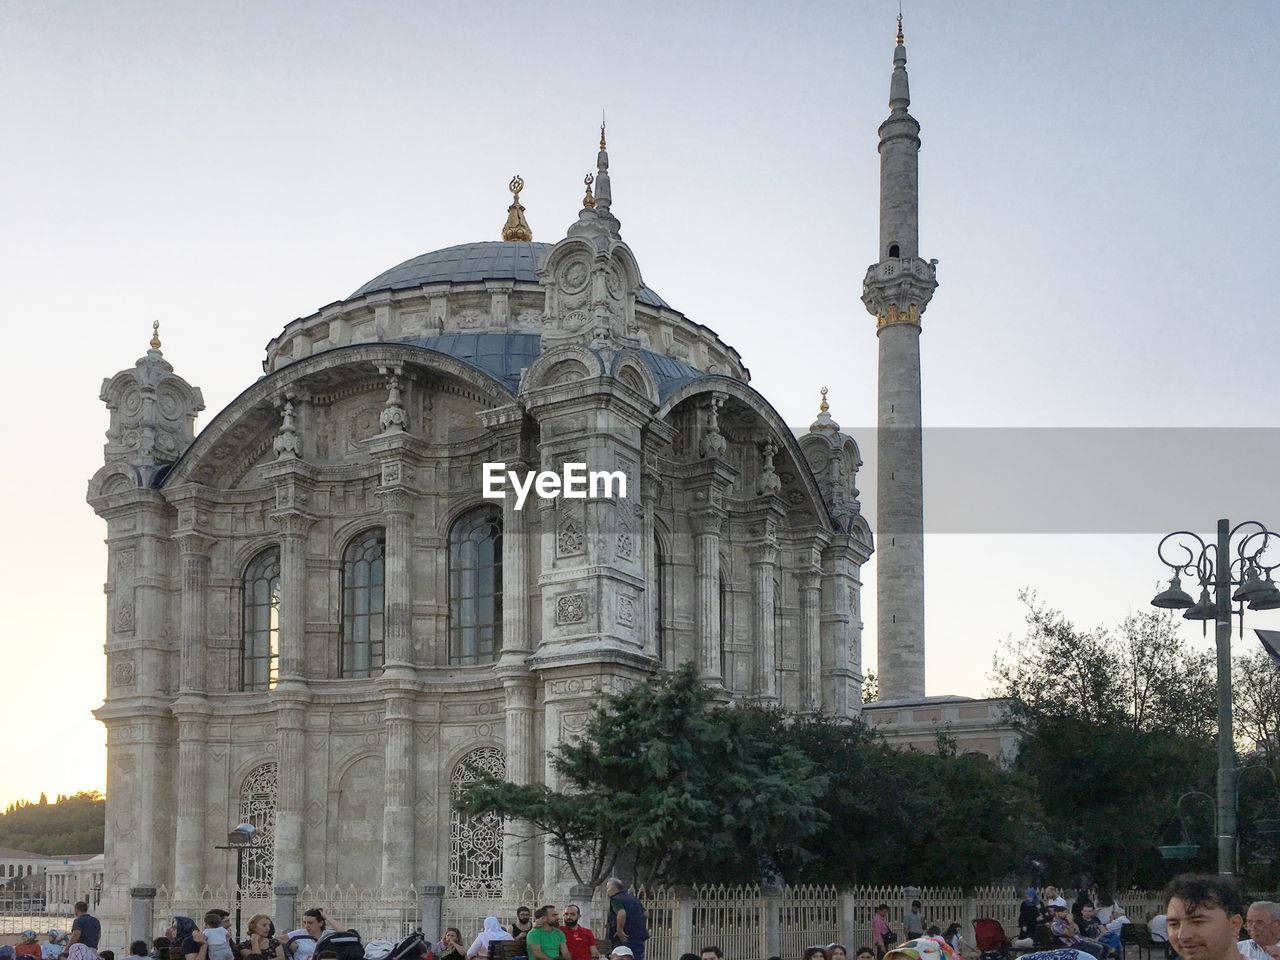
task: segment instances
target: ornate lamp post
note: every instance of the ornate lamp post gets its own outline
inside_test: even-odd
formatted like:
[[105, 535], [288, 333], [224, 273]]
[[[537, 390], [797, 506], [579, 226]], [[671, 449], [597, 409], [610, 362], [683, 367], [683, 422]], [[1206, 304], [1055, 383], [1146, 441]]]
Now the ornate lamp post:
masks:
[[[1268, 566], [1262, 557], [1274, 540], [1280, 540], [1280, 536], [1257, 521], [1245, 521], [1233, 527], [1227, 519], [1218, 520], [1216, 543], [1208, 543], [1195, 533], [1183, 530], [1167, 534], [1158, 545], [1158, 557], [1171, 571], [1170, 585], [1150, 602], [1158, 608], [1184, 610], [1183, 618], [1202, 621], [1215, 620], [1218, 719], [1217, 828], [1219, 874], [1235, 873], [1236, 821], [1235, 762], [1231, 688], [1231, 624], [1233, 602], [1237, 603], [1242, 633], [1245, 604], [1252, 610], [1280, 609], [1280, 590], [1272, 579], [1272, 571], [1280, 566], [1280, 562]], [[1194, 600], [1181, 586], [1180, 575], [1194, 576], [1200, 588], [1200, 599]]]
[[213, 849], [233, 851], [236, 855], [236, 879], [234, 935], [237, 943], [241, 937], [241, 927], [243, 888], [243, 866], [245, 853], [253, 847], [257, 827], [251, 823], [242, 823], [229, 831], [227, 845], [216, 845]]

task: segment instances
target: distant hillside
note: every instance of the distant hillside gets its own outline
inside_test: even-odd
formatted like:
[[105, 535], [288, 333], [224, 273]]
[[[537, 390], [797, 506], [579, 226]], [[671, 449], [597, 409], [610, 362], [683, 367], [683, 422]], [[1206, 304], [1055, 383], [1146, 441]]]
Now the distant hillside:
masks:
[[0, 817], [0, 847], [8, 847], [47, 855], [100, 853], [104, 850], [105, 798], [101, 793], [84, 791], [68, 797], [60, 796], [51, 804], [43, 794], [38, 802], [23, 801], [10, 805]]

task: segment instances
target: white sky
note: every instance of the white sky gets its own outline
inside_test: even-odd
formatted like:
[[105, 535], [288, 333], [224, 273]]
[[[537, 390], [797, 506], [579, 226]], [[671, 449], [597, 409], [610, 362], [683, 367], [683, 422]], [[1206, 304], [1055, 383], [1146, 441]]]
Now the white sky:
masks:
[[[649, 286], [739, 349], [759, 390], [795, 425], [813, 420], [819, 385], [830, 386], [833, 415], [852, 433], [875, 422], [875, 329], [858, 296], [877, 244], [877, 127], [885, 116], [896, 3], [510, 3], [0, 2], [0, 314], [5, 334], [0, 495], [9, 547], [0, 554], [8, 722], [0, 726], [0, 801], [102, 785], [102, 729], [86, 712], [102, 701], [104, 526], [84, 503], [86, 481], [100, 463], [107, 413], [96, 398], [101, 379], [134, 362], [159, 318], [167, 357], [207, 398], [202, 424], [261, 373], [262, 346], [290, 320], [342, 297], [385, 268], [429, 249], [499, 236], [511, 174], [521, 172], [535, 239], [556, 241], [575, 217], [602, 107], [608, 110], [615, 209]], [[941, 262], [922, 341], [926, 426], [1274, 426], [1278, 402], [1272, 280], [1280, 254], [1278, 178], [1280, 5], [1262, 0], [1231, 4], [908, 0], [906, 23], [913, 108], [923, 127], [921, 253]], [[1154, 469], [1146, 484], [1181, 501], [1182, 514], [1148, 533], [1071, 535], [935, 535], [927, 542], [928, 691], [981, 694], [997, 641], [1022, 629], [1017, 589], [1028, 584], [1083, 625], [1114, 621], [1147, 603], [1160, 572], [1153, 553], [1159, 534], [1180, 524], [1207, 530], [1227, 507], [1209, 479], [1188, 480], [1200, 449], [1187, 443], [1184, 470]], [[1228, 506], [1280, 526], [1274, 496]], [[874, 577], [867, 579], [867, 664], [874, 663]], [[1056, 496], [1107, 498], [1095, 485]], [[1088, 452], [1063, 447], [1063, 463], [1088, 461]], [[925, 464], [931, 493], [950, 484]], [[1254, 617], [1257, 626], [1280, 626], [1274, 612]], [[1105, 491], [1108, 463], [1091, 464]], [[1251, 436], [1279, 453], [1273, 433]]]

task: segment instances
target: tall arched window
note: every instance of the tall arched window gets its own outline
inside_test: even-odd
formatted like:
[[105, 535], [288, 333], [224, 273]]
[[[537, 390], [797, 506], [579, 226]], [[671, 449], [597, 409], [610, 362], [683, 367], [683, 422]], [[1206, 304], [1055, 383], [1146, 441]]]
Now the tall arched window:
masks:
[[280, 552], [278, 547], [270, 547], [257, 554], [245, 570], [243, 585], [241, 689], [247, 691], [264, 691], [273, 688], [277, 679], [278, 661], [280, 567]]
[[383, 666], [384, 658], [384, 592], [385, 532], [381, 527], [367, 531], [352, 540], [344, 550], [342, 570], [342, 634], [341, 675], [345, 677], [368, 677]]
[[665, 559], [660, 539], [655, 533], [653, 545], [654, 568], [653, 581], [652, 620], [654, 626], [656, 645], [656, 655], [659, 660], [664, 659], [665, 645], [665, 628], [663, 619], [665, 611], [664, 596], [666, 569]]
[[460, 665], [470, 665], [494, 661], [502, 649], [502, 510], [495, 506], [483, 506], [466, 513], [454, 523], [449, 535], [449, 637], [450, 663]]

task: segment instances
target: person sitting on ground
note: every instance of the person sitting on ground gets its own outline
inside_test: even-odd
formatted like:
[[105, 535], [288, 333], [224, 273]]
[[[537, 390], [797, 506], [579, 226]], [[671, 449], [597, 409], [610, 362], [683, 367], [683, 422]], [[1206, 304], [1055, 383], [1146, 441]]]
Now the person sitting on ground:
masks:
[[1106, 960], [1110, 953], [1109, 947], [1097, 941], [1084, 936], [1077, 925], [1071, 920], [1066, 905], [1055, 905], [1053, 909], [1054, 919], [1050, 925], [1051, 934], [1065, 946], [1088, 954], [1098, 960]]
[[495, 916], [485, 917], [483, 928], [466, 952], [466, 960], [474, 960], [480, 958], [487, 960], [491, 955], [493, 943], [516, 939], [508, 931], [503, 928]]
[[42, 960], [42, 949], [35, 931], [29, 929], [23, 931], [19, 943], [14, 947], [16, 957], [20, 960]]
[[848, 960], [848, 955], [846, 947], [842, 944], [838, 943], [832, 943], [827, 945], [826, 952], [828, 960]]
[[129, 958], [149, 958], [149, 952], [147, 944], [145, 940], [134, 940], [130, 945]]
[[802, 956], [802, 960], [829, 960], [824, 947], [820, 945], [812, 945], [804, 950]]

